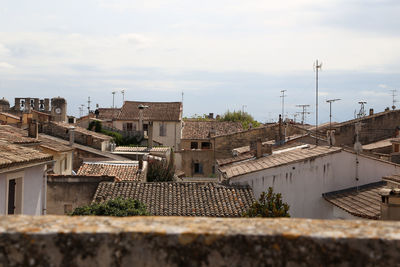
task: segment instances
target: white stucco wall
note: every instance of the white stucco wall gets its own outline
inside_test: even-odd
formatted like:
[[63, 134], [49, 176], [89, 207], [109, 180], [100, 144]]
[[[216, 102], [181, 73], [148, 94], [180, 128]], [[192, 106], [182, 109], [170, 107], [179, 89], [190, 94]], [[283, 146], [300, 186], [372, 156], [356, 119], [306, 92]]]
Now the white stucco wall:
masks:
[[[54, 165], [54, 172], [55, 174], [70, 175], [72, 174], [72, 161], [73, 151], [71, 151], [69, 152], [55, 153], [54, 151], [53, 153], [45, 152], [53, 155], [53, 159], [56, 161]], [[67, 166], [65, 169], [65, 159], [67, 159]]]
[[0, 173], [0, 214], [2, 215], [6, 214], [7, 206], [7, 175], [11, 176], [15, 173], [23, 172], [23, 199], [22, 214], [31, 215], [42, 215], [42, 201], [43, 193], [42, 195], [43, 183], [43, 176], [45, 165], [39, 165], [32, 167], [18, 170], [6, 173]]
[[290, 210], [289, 212], [292, 217], [315, 218], [328, 219], [336, 218], [333, 209], [333, 205], [323, 199], [322, 194], [329, 192], [348, 188], [369, 183], [381, 181], [382, 176], [399, 173], [400, 167], [393, 164], [359, 156], [359, 182], [356, 181], [356, 155], [342, 150], [341, 152], [320, 157], [314, 159], [273, 168], [232, 178], [230, 183], [249, 184], [252, 188], [257, 199], [260, 196], [261, 192], [266, 191], [270, 186], [274, 188], [274, 192], [282, 194], [284, 201], [290, 205]]

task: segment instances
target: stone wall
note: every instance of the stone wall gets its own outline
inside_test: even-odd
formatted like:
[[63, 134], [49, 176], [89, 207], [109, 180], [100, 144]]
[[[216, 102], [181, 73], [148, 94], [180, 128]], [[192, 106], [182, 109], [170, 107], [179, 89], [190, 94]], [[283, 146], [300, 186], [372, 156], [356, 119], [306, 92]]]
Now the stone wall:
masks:
[[47, 183], [47, 214], [55, 214], [62, 215], [73, 211], [77, 207], [90, 204], [95, 193], [99, 183], [103, 181], [114, 181], [114, 177], [106, 176], [100, 176], [56, 175], [49, 175]]
[[98, 153], [92, 153], [89, 151], [80, 149], [76, 147], [74, 148], [73, 163], [73, 169], [76, 173], [84, 161], [94, 161], [105, 160], [109, 160], [111, 159], [105, 156], [102, 156]]
[[[180, 163], [176, 168], [184, 172], [186, 177], [210, 177], [216, 174], [213, 172], [214, 158], [214, 150], [184, 150], [175, 152], [175, 162]], [[194, 164], [196, 163], [201, 164], [202, 168], [202, 173], [197, 173], [199, 174], [194, 173]]]
[[[396, 127], [400, 126], [400, 110], [395, 110], [393, 111], [388, 111], [379, 113], [369, 116], [365, 117], [359, 121], [363, 122], [362, 123], [362, 128], [359, 137], [361, 144], [366, 144], [378, 141], [386, 138], [395, 137]], [[335, 131], [336, 145], [339, 146], [345, 145], [348, 146], [353, 146], [355, 139], [355, 124], [358, 120], [351, 120], [334, 126]]]
[[239, 219], [164, 217], [133, 217], [127, 218], [44, 216], [37, 217], [23, 216], [0, 216], [0, 266], [7, 266], [397, 266], [400, 261], [400, 222], [286, 219]]

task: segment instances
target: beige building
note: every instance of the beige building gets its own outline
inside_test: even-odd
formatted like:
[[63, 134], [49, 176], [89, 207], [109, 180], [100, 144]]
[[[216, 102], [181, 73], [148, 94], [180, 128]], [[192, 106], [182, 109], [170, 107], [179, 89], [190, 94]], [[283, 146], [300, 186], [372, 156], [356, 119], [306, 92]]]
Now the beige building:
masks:
[[123, 106], [117, 117], [113, 123], [113, 127], [114, 127], [122, 131], [133, 132], [139, 132], [143, 131], [145, 136], [147, 136], [155, 142], [163, 146], [169, 146], [175, 150], [179, 149], [182, 131], [182, 102], [149, 102], [125, 101]]

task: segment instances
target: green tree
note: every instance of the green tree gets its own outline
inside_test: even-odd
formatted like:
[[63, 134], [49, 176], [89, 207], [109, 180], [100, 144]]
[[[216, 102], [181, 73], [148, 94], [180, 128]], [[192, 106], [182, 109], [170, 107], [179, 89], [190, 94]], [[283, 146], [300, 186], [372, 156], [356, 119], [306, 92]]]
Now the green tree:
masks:
[[246, 129], [250, 128], [250, 125], [255, 128], [261, 125], [258, 121], [254, 120], [254, 118], [248, 113], [247, 112], [235, 111], [232, 112], [228, 110], [228, 111], [223, 114], [220, 118], [219, 120], [222, 121], [228, 121], [237, 122], [241, 122], [244, 129]]
[[250, 208], [247, 212], [243, 214], [243, 217], [290, 217], [289, 212], [288, 214], [289, 209], [289, 205], [283, 202], [281, 193], [274, 193], [272, 187], [269, 187], [267, 193], [263, 191], [258, 201], [254, 202]]
[[149, 215], [146, 210], [146, 206], [141, 202], [137, 200], [131, 199], [124, 199], [119, 197], [119, 198], [114, 199], [101, 203], [93, 203], [87, 206], [82, 206], [75, 209], [71, 215], [74, 216], [78, 215], [82, 215], [89, 216], [87, 215], [102, 216], [115, 216], [119, 217], [134, 216], [144, 216]]

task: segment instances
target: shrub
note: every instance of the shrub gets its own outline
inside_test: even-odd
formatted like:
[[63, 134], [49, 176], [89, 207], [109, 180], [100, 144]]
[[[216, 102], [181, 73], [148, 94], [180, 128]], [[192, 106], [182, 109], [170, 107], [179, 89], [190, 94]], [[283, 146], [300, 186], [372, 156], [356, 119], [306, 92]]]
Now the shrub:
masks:
[[144, 216], [148, 215], [146, 210], [146, 206], [141, 202], [137, 200], [131, 199], [127, 199], [117, 198], [115, 199], [109, 200], [103, 203], [94, 203], [90, 205], [86, 206], [82, 206], [75, 209], [71, 215], [74, 216], [78, 215], [83, 216], [83, 215], [106, 216], [115, 216], [119, 217], [134, 216]]
[[254, 202], [250, 208], [247, 212], [243, 214], [243, 217], [290, 217], [288, 212], [289, 208], [289, 204], [282, 202], [282, 197], [280, 193], [275, 194], [272, 187], [269, 187], [267, 193], [263, 191], [258, 201]]
[[147, 181], [150, 182], [166, 182], [173, 181], [174, 179], [175, 170], [174, 165], [174, 155], [172, 151], [171, 152], [171, 157], [169, 163], [167, 163], [164, 161], [159, 161], [155, 160], [149, 161], [147, 176]]
[[241, 122], [244, 129], [248, 129], [250, 126], [251, 125], [252, 127], [256, 127], [260, 126], [260, 123], [254, 119], [251, 115], [246, 112], [236, 111], [230, 112], [228, 109], [228, 111], [224, 113], [225, 114], [221, 116], [219, 120], [222, 121], [228, 121], [237, 122]]

